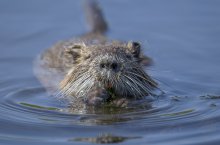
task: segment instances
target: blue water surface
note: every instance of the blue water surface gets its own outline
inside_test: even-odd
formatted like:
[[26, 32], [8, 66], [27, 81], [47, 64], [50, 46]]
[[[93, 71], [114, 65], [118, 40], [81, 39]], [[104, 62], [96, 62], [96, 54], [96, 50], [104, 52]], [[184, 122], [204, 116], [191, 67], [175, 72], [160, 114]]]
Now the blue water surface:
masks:
[[33, 61], [38, 54], [58, 41], [77, 36], [86, 32], [84, 16], [81, 1], [64, 0], [22, 0], [16, 1], [0, 0], [0, 99], [0, 145], [54, 145], [102, 143], [100, 138], [108, 139], [113, 143], [123, 144], [158, 145], [208, 145], [220, 144], [220, 37], [220, 1], [216, 0], [149, 0], [129, 1], [123, 0], [99, 1], [110, 27], [108, 35], [110, 39], [140, 41], [144, 47], [144, 52], [154, 60], [154, 65], [146, 70], [159, 84], [165, 94], [155, 99], [151, 104], [151, 108], [126, 111], [116, 111], [111, 113], [89, 114], [81, 114], [65, 111], [65, 105], [55, 98], [47, 94], [45, 90], [35, 77], [33, 73]]

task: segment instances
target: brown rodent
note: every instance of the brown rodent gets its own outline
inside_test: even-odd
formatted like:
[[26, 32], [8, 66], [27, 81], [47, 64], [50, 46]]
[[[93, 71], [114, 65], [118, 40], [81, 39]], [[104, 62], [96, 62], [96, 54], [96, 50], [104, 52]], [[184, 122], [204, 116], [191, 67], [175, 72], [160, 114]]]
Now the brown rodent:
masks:
[[66, 97], [75, 100], [80, 99], [84, 103], [90, 105], [100, 105], [109, 102], [115, 102], [116, 105], [121, 106], [126, 106], [127, 100], [132, 98], [137, 99], [151, 94], [153, 89], [157, 87], [157, 83], [145, 72], [143, 67], [150, 63], [150, 59], [142, 54], [140, 43], [134, 42], [110, 41], [104, 35], [107, 30], [107, 25], [99, 8], [96, 1], [92, 0], [87, 2], [87, 14], [89, 14], [88, 18], [92, 26], [92, 31], [76, 39], [61, 42], [48, 49], [39, 56], [35, 63], [35, 71], [39, 79], [46, 88], [50, 91], [58, 90], [58, 95]]

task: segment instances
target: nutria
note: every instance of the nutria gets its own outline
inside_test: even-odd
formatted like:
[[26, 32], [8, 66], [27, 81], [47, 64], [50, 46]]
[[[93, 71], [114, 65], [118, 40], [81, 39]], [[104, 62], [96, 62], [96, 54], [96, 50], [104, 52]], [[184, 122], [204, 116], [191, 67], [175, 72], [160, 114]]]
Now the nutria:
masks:
[[105, 34], [107, 30], [107, 24], [103, 17], [103, 15], [95, 0], [86, 1], [87, 7], [87, 18], [92, 28], [90, 32], [75, 39], [60, 42], [45, 51], [39, 56], [35, 62], [35, 73], [44, 86], [51, 92], [56, 91], [56, 95], [69, 98], [75, 103], [79, 98], [84, 104], [93, 105], [100, 105], [107, 102], [115, 102], [118, 106], [126, 104], [127, 100], [142, 98], [145, 96], [151, 95], [153, 89], [157, 87], [157, 83], [144, 71], [144, 66], [150, 63], [150, 59], [142, 54], [140, 42], [133, 42], [111, 41], [106, 38]]

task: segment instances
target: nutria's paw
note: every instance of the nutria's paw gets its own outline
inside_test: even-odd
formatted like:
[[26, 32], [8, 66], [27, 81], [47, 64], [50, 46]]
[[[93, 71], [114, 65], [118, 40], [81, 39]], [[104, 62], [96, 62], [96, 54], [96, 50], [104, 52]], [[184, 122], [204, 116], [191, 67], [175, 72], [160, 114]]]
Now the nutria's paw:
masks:
[[111, 105], [113, 105], [117, 107], [123, 107], [124, 108], [128, 106], [129, 102], [129, 100], [125, 98], [118, 98], [120, 99], [116, 99], [111, 102]]
[[108, 93], [107, 94], [106, 90], [102, 89], [93, 89], [88, 95], [86, 101], [85, 99], [85, 103], [89, 105], [93, 105], [98, 106], [104, 104], [109, 97], [110, 97]]
[[94, 106], [98, 105], [101, 105], [104, 101], [104, 99], [100, 97], [90, 97], [92, 98], [88, 98], [86, 101], [86, 104], [91, 105], [96, 105]]

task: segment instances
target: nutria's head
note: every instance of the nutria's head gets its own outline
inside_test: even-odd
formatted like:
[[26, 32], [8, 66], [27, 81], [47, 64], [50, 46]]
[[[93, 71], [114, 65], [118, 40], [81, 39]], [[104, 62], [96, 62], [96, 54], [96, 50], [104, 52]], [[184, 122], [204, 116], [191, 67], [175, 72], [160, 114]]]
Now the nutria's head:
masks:
[[137, 98], [149, 95], [154, 87], [158, 86], [145, 72], [143, 68], [143, 61], [147, 62], [145, 58], [141, 53], [141, 47], [139, 43], [135, 42], [122, 43], [120, 42], [112, 42], [105, 44], [89, 44], [81, 43], [75, 44], [66, 52], [73, 56], [74, 62], [73, 66], [68, 72], [63, 81], [61, 82], [60, 87], [63, 94], [78, 97], [86, 97], [90, 91], [94, 87], [103, 89], [108, 91], [115, 96], [126, 97], [132, 97]]

